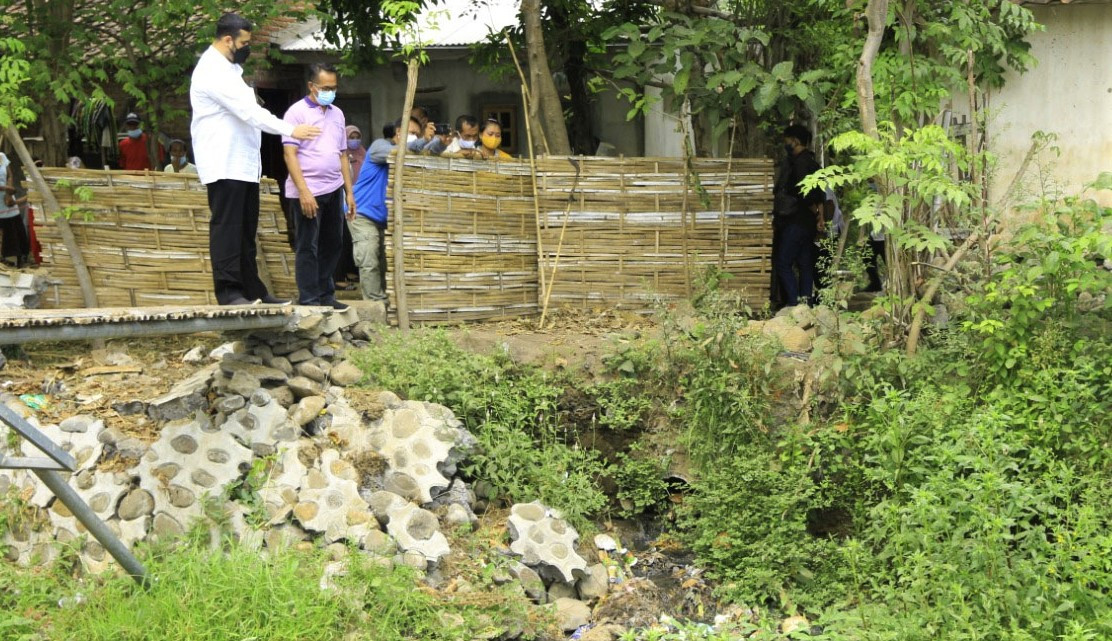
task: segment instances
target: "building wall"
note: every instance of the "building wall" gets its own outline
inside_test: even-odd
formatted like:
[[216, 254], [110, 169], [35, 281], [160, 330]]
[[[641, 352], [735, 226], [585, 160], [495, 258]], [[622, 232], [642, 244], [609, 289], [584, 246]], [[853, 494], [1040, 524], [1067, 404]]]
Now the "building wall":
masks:
[[[1109, 64], [1112, 59], [1112, 4], [1030, 6], [1038, 23], [1046, 25], [1046, 30], [1031, 36], [1032, 54], [1039, 64], [1023, 76], [1011, 72], [1004, 87], [991, 95], [989, 101], [989, 147], [999, 156], [999, 165], [992, 187], [993, 201], [998, 198], [1011, 182], [1030, 146], [1032, 135], [1038, 131], [1055, 134], [1061, 155], [1048, 165], [1048, 177], [1072, 194], [1078, 193], [1102, 171], [1112, 171], [1112, 75]], [[1112, 193], [1094, 194], [1106, 206], [1112, 206]]]
[[[469, 65], [467, 50], [443, 48], [430, 51], [430, 63], [420, 69], [415, 104], [425, 106], [434, 120], [453, 123], [457, 116], [466, 113], [481, 117], [481, 110], [488, 105], [502, 105], [511, 108], [519, 131], [513, 145], [517, 154], [526, 154], [526, 135], [519, 80], [515, 76], [502, 79], [493, 78]], [[336, 104], [342, 108], [350, 123], [360, 127], [366, 140], [380, 137], [383, 125], [398, 119], [404, 100], [407, 79], [405, 65], [396, 61], [363, 70], [353, 77], [342, 78]], [[616, 153], [636, 157], [644, 153], [643, 127], [639, 121], [627, 122], [624, 117], [628, 109], [613, 93], [607, 92], [596, 97], [593, 119], [596, 135], [616, 148]], [[319, 54], [301, 54], [299, 62], [304, 64], [320, 58]]]

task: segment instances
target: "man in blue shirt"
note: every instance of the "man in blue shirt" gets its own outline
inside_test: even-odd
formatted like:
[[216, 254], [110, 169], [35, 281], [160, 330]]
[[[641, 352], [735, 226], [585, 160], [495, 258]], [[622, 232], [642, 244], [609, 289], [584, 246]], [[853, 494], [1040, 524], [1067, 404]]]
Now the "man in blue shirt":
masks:
[[[389, 177], [388, 157], [393, 153], [398, 142], [398, 124], [387, 124], [383, 129], [383, 137], [374, 141], [369, 147], [365, 162], [353, 187], [356, 210], [356, 216], [348, 223], [352, 238], [354, 259], [359, 269], [361, 293], [364, 299], [386, 301], [386, 280], [385, 235], [388, 218], [386, 194]], [[408, 127], [411, 132], [419, 126], [411, 120]]]

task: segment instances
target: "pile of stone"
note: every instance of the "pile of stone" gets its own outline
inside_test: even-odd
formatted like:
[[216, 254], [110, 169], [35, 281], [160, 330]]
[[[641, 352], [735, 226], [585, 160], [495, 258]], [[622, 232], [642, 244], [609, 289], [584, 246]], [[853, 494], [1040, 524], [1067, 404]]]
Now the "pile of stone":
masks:
[[[211, 361], [166, 393], [146, 400], [125, 400], [115, 405], [117, 413], [143, 414], [160, 426], [160, 438], [148, 445], [91, 416], [75, 416], [57, 425], [40, 425], [30, 409], [13, 396], [0, 398], [78, 459], [78, 469], [69, 482], [129, 547], [142, 540], [178, 537], [193, 527], [231, 530], [240, 541], [263, 550], [290, 545], [334, 546], [338, 560], [349, 546], [357, 546], [383, 564], [406, 564], [436, 576], [439, 562], [452, 551], [444, 532], [477, 525], [475, 494], [456, 472], [477, 443], [447, 407], [402, 399], [389, 392], [351, 391], [363, 374], [350, 359], [352, 348], [368, 342], [374, 329], [351, 311], [303, 317], [292, 330], [255, 332], [212, 351], [193, 350], [184, 358], [194, 363]], [[568, 631], [583, 625], [590, 614], [588, 603], [607, 594], [607, 570], [600, 564], [590, 565], [576, 550], [578, 535], [558, 513], [536, 502], [512, 506], [509, 527], [512, 543], [505, 553], [515, 559], [507, 579], [519, 581], [523, 594], [552, 610]], [[33, 518], [3, 535], [0, 547], [11, 561], [26, 564], [50, 560], [56, 540], [80, 545], [82, 563], [93, 573], [112, 567], [113, 561], [57, 499], [29, 471], [0, 470], [0, 496], [15, 494], [43, 516], [36, 528]], [[41, 454], [21, 440], [13, 449], [5, 427], [0, 426], [0, 455], [33, 456]], [[329, 572], [342, 572], [342, 559]]]

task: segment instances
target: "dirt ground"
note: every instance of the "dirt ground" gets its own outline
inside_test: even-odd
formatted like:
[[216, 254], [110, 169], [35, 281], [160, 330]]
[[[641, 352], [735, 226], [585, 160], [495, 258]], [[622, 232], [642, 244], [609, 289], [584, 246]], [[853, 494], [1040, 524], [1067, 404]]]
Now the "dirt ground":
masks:
[[[207, 352], [240, 337], [234, 334], [199, 333], [184, 335], [109, 341], [104, 349], [94, 349], [89, 342], [51, 342], [4, 348], [8, 363], [0, 371], [0, 392], [23, 397], [44, 423], [56, 423], [76, 414], [92, 414], [129, 435], [150, 443], [158, 437], [157, 425], [141, 413], [129, 413], [127, 403], [155, 398], [208, 363]], [[478, 323], [447, 328], [459, 345], [481, 354], [503, 349], [517, 362], [551, 368], [579, 369], [593, 377], [603, 374], [603, 357], [616, 345], [653, 331], [653, 319], [626, 312], [601, 311], [592, 313], [557, 312], [548, 318], [544, 329], [537, 329], [538, 319]], [[199, 346], [207, 356], [202, 363], [191, 364], [182, 361], [186, 353]]]

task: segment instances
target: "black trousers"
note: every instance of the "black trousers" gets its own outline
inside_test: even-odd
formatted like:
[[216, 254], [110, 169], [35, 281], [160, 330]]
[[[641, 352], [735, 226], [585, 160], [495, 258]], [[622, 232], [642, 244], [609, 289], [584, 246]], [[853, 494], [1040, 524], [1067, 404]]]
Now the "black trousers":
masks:
[[258, 183], [225, 179], [208, 184], [207, 188], [209, 205], [212, 216], [210, 223], [210, 252], [216, 298], [219, 303], [225, 304], [238, 297], [243, 297], [251, 300], [265, 297], [269, 293], [258, 275], [256, 259], [257, 252], [256, 241], [260, 204]]
[[299, 292], [299, 303], [306, 305], [328, 305], [335, 301], [335, 288], [333, 276], [341, 254], [344, 223], [343, 206], [344, 192], [342, 188], [328, 194], [316, 196], [318, 208], [315, 218], [308, 218], [303, 215], [299, 199], [290, 199], [290, 210], [296, 222], [295, 255], [295, 274]]
[[29, 255], [31, 248], [28, 232], [22, 216], [18, 215], [0, 220], [0, 233], [2, 233], [2, 257], [7, 258], [12, 257], [21, 263]]

